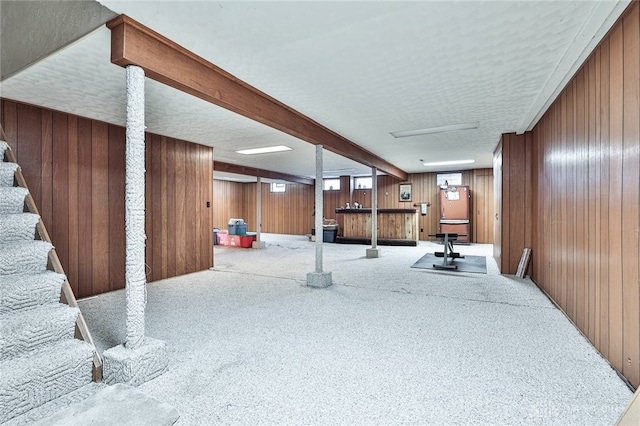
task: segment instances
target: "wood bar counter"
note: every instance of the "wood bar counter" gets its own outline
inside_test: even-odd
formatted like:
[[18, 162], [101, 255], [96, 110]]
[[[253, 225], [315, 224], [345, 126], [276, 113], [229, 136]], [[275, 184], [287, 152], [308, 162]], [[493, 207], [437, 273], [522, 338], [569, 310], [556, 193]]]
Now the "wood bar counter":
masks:
[[[378, 209], [378, 245], [405, 245], [416, 246], [419, 238], [418, 225], [418, 217], [416, 209]], [[334, 211], [338, 214], [344, 214], [343, 236], [336, 238], [337, 243], [371, 244], [371, 223], [372, 217], [370, 208], [357, 208], [345, 209], [339, 208]]]

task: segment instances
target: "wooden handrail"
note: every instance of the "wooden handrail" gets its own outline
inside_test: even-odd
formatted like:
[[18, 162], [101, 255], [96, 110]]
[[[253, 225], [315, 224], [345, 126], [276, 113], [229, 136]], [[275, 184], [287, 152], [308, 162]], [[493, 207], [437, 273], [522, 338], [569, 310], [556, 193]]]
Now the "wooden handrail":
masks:
[[[102, 373], [103, 363], [101, 358], [93, 341], [91, 334], [81, 311], [80, 310], [76, 323], [75, 337], [85, 341], [94, 347], [94, 353], [92, 375], [93, 381], [100, 382], [102, 379]], [[65, 279], [61, 289], [60, 301], [72, 307], [79, 307], [68, 279], [54, 247], [50, 251], [48, 257], [48, 268], [56, 272], [65, 275]], [[43, 222], [33, 197], [29, 191], [25, 198], [25, 202], [26, 210], [32, 213], [37, 214], [40, 218], [36, 226], [36, 230], [38, 239], [51, 243], [51, 239]], [[13, 151], [9, 145], [4, 130], [0, 124], [0, 129], [3, 139], [8, 144], [4, 159], [17, 164], [17, 160]], [[18, 186], [29, 190], [26, 181], [20, 167], [17, 167], [14, 177]]]

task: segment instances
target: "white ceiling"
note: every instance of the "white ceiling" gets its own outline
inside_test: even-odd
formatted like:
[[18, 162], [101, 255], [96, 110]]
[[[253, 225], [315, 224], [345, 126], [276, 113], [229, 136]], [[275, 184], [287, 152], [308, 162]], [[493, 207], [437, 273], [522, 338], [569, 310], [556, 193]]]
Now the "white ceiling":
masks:
[[[492, 167], [492, 152], [501, 133], [529, 130], [630, 1], [441, 1], [386, 2], [142, 1], [102, 0], [101, 4], [118, 13], [126, 14], [409, 173], [429, 171], [420, 161], [475, 159], [475, 164], [452, 169]], [[149, 131], [213, 146], [216, 160], [304, 176], [315, 176], [314, 146], [149, 79], [146, 84], [146, 123]], [[104, 27], [1, 83], [1, 96], [122, 125], [125, 121], [125, 69], [110, 63], [110, 31]], [[395, 139], [389, 132], [478, 121], [479, 129]], [[370, 173], [367, 167], [325, 151], [325, 175], [353, 175]], [[233, 152], [238, 149], [282, 144], [292, 147], [293, 151], [248, 157]]]

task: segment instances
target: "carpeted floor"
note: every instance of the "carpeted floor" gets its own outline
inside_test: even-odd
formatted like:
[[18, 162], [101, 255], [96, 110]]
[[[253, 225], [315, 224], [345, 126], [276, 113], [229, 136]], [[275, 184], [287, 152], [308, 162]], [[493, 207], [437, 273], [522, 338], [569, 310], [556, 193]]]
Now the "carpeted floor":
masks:
[[[265, 234], [266, 248], [261, 250], [216, 247], [216, 269], [148, 284], [147, 335], [167, 342], [170, 358], [169, 372], [139, 387], [144, 393], [176, 408], [180, 415], [177, 425], [229, 424], [345, 425], [358, 424], [508, 425], [529, 424], [562, 425], [613, 425], [633, 394], [597, 352], [531, 281], [500, 275], [492, 258], [487, 258], [487, 274], [438, 272], [409, 268], [423, 253], [437, 251], [441, 246], [421, 242], [418, 247], [381, 247], [382, 258], [365, 259], [365, 246], [324, 244], [324, 270], [332, 272], [334, 285], [326, 290], [305, 288], [306, 273], [315, 270], [314, 244], [303, 237]], [[125, 291], [118, 291], [79, 302], [100, 351], [124, 342]], [[473, 245], [459, 248], [464, 255], [490, 255], [491, 246]]]

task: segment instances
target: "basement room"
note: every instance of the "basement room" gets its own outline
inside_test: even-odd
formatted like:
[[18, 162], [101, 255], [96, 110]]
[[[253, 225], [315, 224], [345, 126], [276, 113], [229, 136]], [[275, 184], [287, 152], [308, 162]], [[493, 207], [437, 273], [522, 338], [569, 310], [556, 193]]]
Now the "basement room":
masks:
[[287, 1], [100, 0], [0, 1], [0, 425], [95, 425], [292, 425], [522, 425], [640, 425], [640, 3], [634, 0], [554, 1]]

